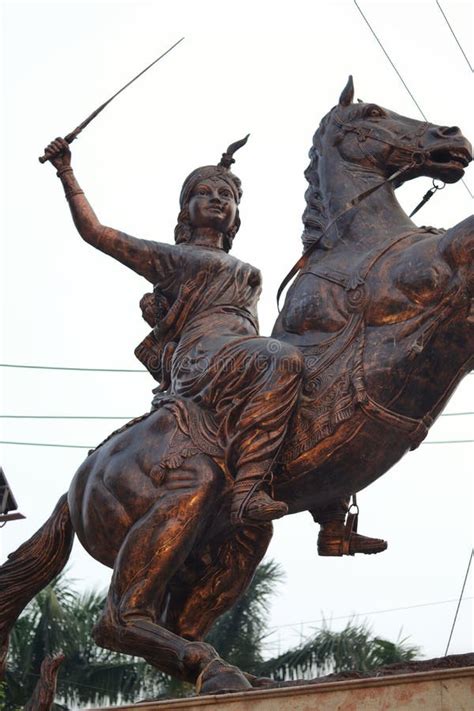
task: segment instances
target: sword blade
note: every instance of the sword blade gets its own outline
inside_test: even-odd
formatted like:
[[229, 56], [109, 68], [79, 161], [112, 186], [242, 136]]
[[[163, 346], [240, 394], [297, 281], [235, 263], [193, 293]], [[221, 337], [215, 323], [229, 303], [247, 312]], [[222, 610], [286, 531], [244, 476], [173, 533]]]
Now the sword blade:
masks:
[[[156, 59], [129, 81], [105, 102], [96, 109], [72, 131], [65, 136], [65, 140], [69, 144], [76, 139], [80, 132], [109, 104], [121, 93], [140, 77], [184, 40], [183, 36]], [[39, 162], [43, 163], [49, 160], [54, 154], [50, 153], [46, 153], [39, 158]]]

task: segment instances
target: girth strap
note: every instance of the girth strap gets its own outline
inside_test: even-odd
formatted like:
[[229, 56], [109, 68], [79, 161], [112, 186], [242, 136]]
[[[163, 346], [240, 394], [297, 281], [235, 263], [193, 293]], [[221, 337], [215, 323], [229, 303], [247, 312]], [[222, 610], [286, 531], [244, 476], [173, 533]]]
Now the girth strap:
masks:
[[408, 435], [412, 443], [410, 449], [413, 450], [417, 448], [426, 437], [430, 428], [434, 421], [428, 414], [419, 419], [400, 414], [395, 412], [375, 401], [365, 392], [359, 403], [363, 412], [373, 419], [381, 421], [402, 431]]

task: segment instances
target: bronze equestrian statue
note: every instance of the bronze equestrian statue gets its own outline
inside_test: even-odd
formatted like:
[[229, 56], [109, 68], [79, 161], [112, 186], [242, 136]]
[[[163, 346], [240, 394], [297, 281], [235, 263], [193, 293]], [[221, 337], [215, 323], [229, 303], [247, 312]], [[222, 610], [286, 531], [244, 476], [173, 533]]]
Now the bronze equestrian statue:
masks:
[[256, 313], [261, 273], [227, 254], [239, 225], [240, 181], [229, 170], [238, 143], [229, 148], [219, 165], [197, 169], [186, 179], [181, 195], [175, 246], [135, 239], [100, 224], [73, 175], [66, 144], [58, 138], [47, 150], [64, 186], [81, 237], [135, 270], [154, 284], [154, 293], [142, 300], [143, 315], [153, 328], [136, 353], [159, 382], [151, 412], [128, 423], [90, 453], [46, 524], [0, 568], [0, 649], [6, 650], [9, 630], [27, 602], [65, 566], [75, 532], [91, 556], [114, 570], [106, 607], [92, 632], [99, 645], [142, 657], [162, 671], [191, 682], [203, 693], [243, 690], [259, 682], [221, 659], [203, 640], [216, 618], [231, 607], [247, 587], [272, 535], [272, 518], [309, 509], [320, 526], [319, 550], [324, 556], [383, 551], [385, 542], [360, 536], [345, 523], [349, 497], [370, 484], [420, 443], [473, 361], [473, 216], [445, 232], [431, 227], [417, 228], [397, 203], [394, 188], [421, 175], [455, 183], [472, 158], [470, 145], [457, 127], [442, 127], [406, 118], [373, 104], [353, 103], [352, 79], [316, 132], [310, 154], [303, 240], [305, 249], [271, 338], [259, 337]]

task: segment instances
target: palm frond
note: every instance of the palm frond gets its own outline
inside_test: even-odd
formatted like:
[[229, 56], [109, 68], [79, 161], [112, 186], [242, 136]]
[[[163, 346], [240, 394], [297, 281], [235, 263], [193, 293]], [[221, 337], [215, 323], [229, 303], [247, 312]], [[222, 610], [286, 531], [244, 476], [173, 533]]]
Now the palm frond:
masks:
[[302, 644], [276, 657], [265, 661], [259, 669], [259, 673], [281, 680], [301, 678], [310, 678], [327, 674], [351, 671], [367, 672], [383, 665], [402, 661], [406, 662], [411, 660], [420, 652], [417, 647], [409, 645], [405, 639], [395, 643], [372, 636], [370, 628], [365, 624], [350, 623], [341, 632], [335, 632], [326, 627], [316, 631], [312, 637]]

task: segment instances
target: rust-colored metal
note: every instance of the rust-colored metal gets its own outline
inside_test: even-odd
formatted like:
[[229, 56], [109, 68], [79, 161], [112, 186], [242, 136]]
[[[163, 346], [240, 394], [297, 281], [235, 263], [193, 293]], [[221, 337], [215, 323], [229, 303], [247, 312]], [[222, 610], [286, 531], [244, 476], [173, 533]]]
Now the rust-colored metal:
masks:
[[471, 158], [471, 147], [457, 127], [442, 127], [405, 118], [373, 104], [353, 103], [352, 79], [335, 107], [323, 120], [314, 137], [306, 176], [309, 182], [303, 239], [306, 251], [270, 339], [259, 336], [256, 314], [261, 272], [228, 254], [239, 227], [240, 181], [229, 170], [237, 144], [229, 148], [219, 165], [201, 167], [189, 175], [182, 188], [175, 246], [133, 238], [100, 223], [73, 175], [68, 145], [59, 138], [46, 149], [63, 183], [76, 226], [83, 239], [145, 277], [155, 289], [140, 302], [145, 320], [153, 329], [136, 352], [159, 383], [151, 411], [126, 425], [91, 452], [46, 525], [0, 569], [0, 644], [23, 605], [66, 564], [74, 531], [89, 554], [114, 570], [106, 607], [92, 634], [100, 645], [142, 657], [162, 671], [195, 683], [202, 693], [250, 688], [248, 677], [218, 657], [214, 649], [202, 641], [217, 617], [232, 606], [247, 586], [272, 536], [271, 519], [308, 509], [322, 528], [318, 547], [323, 556], [383, 551], [384, 542], [357, 534], [355, 516], [346, 523], [350, 496], [371, 483], [422, 441], [459, 381], [471, 368], [473, 348], [471, 309], [474, 281], [470, 264], [474, 223], [472, 217], [446, 231], [415, 226], [396, 201], [393, 185], [425, 174], [451, 183], [460, 179]]
[[52, 656], [48, 656], [43, 660], [40, 671], [40, 676], [32, 696], [25, 706], [23, 711], [50, 711], [53, 704], [56, 692], [58, 670], [65, 657], [63, 654], [59, 654]]

